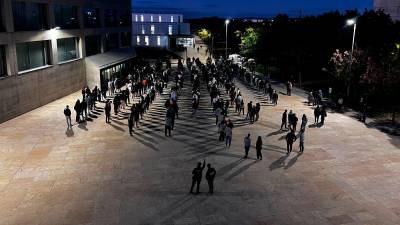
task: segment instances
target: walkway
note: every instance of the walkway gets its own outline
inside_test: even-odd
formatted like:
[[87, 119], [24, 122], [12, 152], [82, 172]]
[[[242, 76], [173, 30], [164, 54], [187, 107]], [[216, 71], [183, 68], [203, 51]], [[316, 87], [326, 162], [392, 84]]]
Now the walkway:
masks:
[[[312, 109], [303, 103], [304, 99], [297, 96], [281, 96], [277, 107], [270, 106], [264, 96], [242, 84], [238, 84], [247, 101], [262, 102], [260, 121], [251, 125], [242, 117], [230, 114], [235, 124], [232, 148], [227, 149], [218, 141], [217, 130], [209, 102], [209, 96], [203, 86], [200, 107], [196, 118], [191, 118], [189, 78], [187, 76], [180, 100], [181, 113], [171, 137], [164, 137], [164, 103], [166, 96], [157, 99], [133, 136], [129, 136], [124, 114], [110, 124], [105, 123], [104, 113], [99, 110], [95, 118], [84, 126], [73, 126], [73, 132], [66, 132], [66, 125], [62, 111], [66, 104], [72, 105], [81, 94], [76, 93], [44, 106], [0, 125], [0, 224], [18, 225], [23, 224], [37, 225], [72, 224], [76, 225], [101, 224], [226, 224], [233, 225], [276, 224], [280, 225], [291, 224], [363, 224], [400, 224], [400, 197], [398, 193], [400, 185], [400, 141], [374, 129], [369, 129], [354, 119], [341, 114], [329, 113], [325, 126], [307, 128], [305, 152], [301, 157], [297, 153], [297, 142], [295, 150], [288, 158], [285, 154], [284, 134], [278, 130], [283, 109], [293, 109], [300, 117], [304, 112], [312, 122]], [[191, 172], [196, 163], [204, 159], [217, 169], [215, 194], [211, 196], [206, 195], [206, 182], [202, 182], [200, 195], [190, 195]], [[250, 132], [254, 142], [258, 135], [263, 136], [263, 161], [256, 161], [254, 147], [250, 153], [250, 159], [243, 159], [243, 137]]]

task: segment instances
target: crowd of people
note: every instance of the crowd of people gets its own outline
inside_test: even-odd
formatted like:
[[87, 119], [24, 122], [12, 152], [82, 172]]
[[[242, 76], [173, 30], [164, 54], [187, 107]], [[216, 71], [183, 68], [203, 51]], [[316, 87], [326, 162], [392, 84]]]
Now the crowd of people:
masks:
[[[234, 124], [231, 117], [243, 116], [251, 124], [256, 122], [260, 119], [261, 104], [250, 101], [246, 103], [242, 92], [235, 83], [237, 78], [265, 94], [267, 100], [275, 107], [278, 103], [278, 91], [273, 89], [269, 79], [261, 78], [250, 73], [244, 68], [237, 65], [228, 60], [220, 59], [213, 61], [209, 57], [204, 64], [199, 58], [186, 58], [186, 69], [180, 59], [176, 69], [172, 70], [169, 62], [164, 69], [164, 65], [159, 61], [152, 65], [147, 62], [142, 61], [134, 66], [130, 74], [124, 79], [116, 78], [104, 81], [101, 90], [96, 86], [92, 90], [86, 87], [82, 90], [82, 99], [77, 100], [74, 107], [77, 123], [84, 121], [91, 115], [92, 110], [96, 109], [96, 101], [105, 102], [104, 107], [107, 124], [111, 122], [124, 109], [130, 109], [128, 120], [129, 133], [133, 136], [134, 128], [139, 128], [139, 121], [144, 118], [144, 114], [148, 111], [151, 104], [168, 86], [170, 77], [175, 77], [175, 82], [171, 84], [169, 96], [165, 101], [165, 136], [170, 136], [175, 126], [175, 120], [179, 118], [179, 108], [178, 104], [180, 95], [185, 83], [185, 74], [189, 74], [192, 91], [192, 110], [191, 117], [196, 116], [201, 96], [201, 83], [205, 84], [210, 96], [210, 103], [215, 119], [215, 124], [218, 129], [218, 140], [224, 143], [228, 149], [231, 145], [233, 136]], [[305, 132], [308, 119], [304, 113], [301, 119], [300, 129], [296, 128], [300, 118], [291, 110], [285, 110], [282, 115], [281, 131], [288, 131], [285, 138], [287, 143], [287, 155], [291, 152], [295, 141], [299, 139], [299, 148], [301, 154], [304, 150]], [[192, 193], [195, 186], [198, 194], [203, 170], [205, 166], [205, 162], [199, 163], [193, 171], [192, 184], [190, 191]], [[326, 115], [325, 107], [320, 107], [313, 98], [312, 104], [316, 105], [314, 112], [316, 124], [320, 118], [323, 125]], [[208, 164], [208, 169], [206, 176], [209, 187], [209, 193], [213, 194], [213, 181], [217, 171]], [[258, 136], [255, 145], [257, 161], [263, 159], [262, 151], [263, 145], [262, 137]], [[245, 158], [248, 158], [252, 142], [250, 132], [244, 139]], [[70, 109], [67, 105], [64, 111], [68, 127], [72, 126]], [[286, 83], [287, 91], [287, 96], [292, 96], [293, 83]], [[111, 112], [113, 108], [114, 117]], [[245, 115], [245, 105], [247, 110]]]

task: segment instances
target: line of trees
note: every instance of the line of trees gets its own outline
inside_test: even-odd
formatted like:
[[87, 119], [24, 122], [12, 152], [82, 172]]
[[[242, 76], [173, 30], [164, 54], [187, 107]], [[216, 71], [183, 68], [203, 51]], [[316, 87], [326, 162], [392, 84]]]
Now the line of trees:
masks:
[[[392, 105], [399, 102], [400, 92], [400, 24], [391, 20], [390, 16], [381, 11], [367, 10], [361, 13], [357, 11], [348, 11], [344, 13], [337, 12], [330, 12], [320, 15], [294, 19], [282, 14], [272, 19], [254, 23], [248, 20], [231, 20], [228, 31], [228, 41], [230, 53], [240, 53], [248, 57], [254, 58], [258, 64], [263, 66], [263, 72], [268, 73], [277, 79], [298, 81], [300, 74], [303, 81], [320, 81], [321, 86], [324, 80], [327, 86], [333, 87], [336, 92], [348, 97], [347, 102], [352, 101], [357, 102], [361, 96], [368, 98], [373, 103], [377, 105], [381, 104]], [[191, 21], [192, 27], [207, 29], [216, 43], [225, 41], [224, 19], [214, 18]], [[357, 26], [354, 57], [351, 63], [349, 55], [351, 49], [353, 30], [353, 26], [346, 26], [346, 21], [352, 18], [357, 18]]]

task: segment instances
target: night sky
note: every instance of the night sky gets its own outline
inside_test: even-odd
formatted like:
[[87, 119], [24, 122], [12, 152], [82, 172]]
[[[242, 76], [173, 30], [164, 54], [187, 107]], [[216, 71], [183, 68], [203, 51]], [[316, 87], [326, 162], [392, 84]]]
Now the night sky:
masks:
[[257, 18], [264, 17], [272, 17], [279, 13], [285, 13], [292, 17], [297, 17], [301, 15], [314, 15], [329, 11], [333, 11], [337, 9], [341, 11], [348, 9], [358, 9], [362, 12], [365, 8], [372, 9], [373, 7], [373, 0], [133, 0], [133, 11], [147, 12], [182, 13], [187, 18], [194, 18], [216, 16], [226, 18], [235, 18], [242, 17], [249, 18], [253, 17]]

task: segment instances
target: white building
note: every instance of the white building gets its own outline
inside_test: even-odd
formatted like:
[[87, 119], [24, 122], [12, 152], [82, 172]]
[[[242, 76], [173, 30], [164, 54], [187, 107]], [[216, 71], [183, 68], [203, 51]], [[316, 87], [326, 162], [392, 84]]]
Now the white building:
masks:
[[386, 13], [390, 14], [393, 20], [398, 21], [400, 21], [400, 0], [374, 0], [374, 9], [377, 10], [382, 10]]
[[192, 47], [194, 39], [190, 35], [190, 23], [183, 23], [183, 16], [180, 14], [163, 14], [141, 13], [132, 13], [132, 45], [138, 47], [149, 47], [172, 48], [177, 46], [175, 45], [180, 45], [184, 47]]

